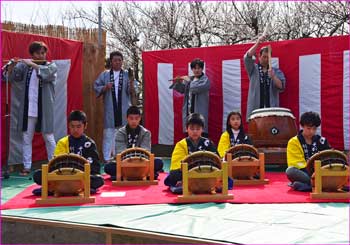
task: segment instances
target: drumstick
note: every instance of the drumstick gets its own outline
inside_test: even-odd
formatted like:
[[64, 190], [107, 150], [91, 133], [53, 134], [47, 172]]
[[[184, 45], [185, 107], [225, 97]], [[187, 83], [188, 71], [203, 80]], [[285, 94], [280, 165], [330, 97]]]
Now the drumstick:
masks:
[[269, 26], [269, 24], [267, 24], [262, 35], [262, 36], [266, 36], [267, 31]]
[[[269, 26], [269, 25], [268, 23], [265, 27], [264, 32], [263, 30], [262, 36], [266, 36]], [[252, 41], [256, 40], [256, 39], [260, 36], [255, 36], [254, 38], [249, 41]]]

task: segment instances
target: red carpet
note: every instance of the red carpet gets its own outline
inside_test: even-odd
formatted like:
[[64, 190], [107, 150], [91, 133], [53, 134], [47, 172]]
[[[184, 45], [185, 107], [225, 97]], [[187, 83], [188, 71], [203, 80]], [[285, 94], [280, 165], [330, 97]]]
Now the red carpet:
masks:
[[[270, 179], [270, 184], [258, 186], [233, 187], [235, 189], [228, 191], [234, 195], [234, 199], [227, 202], [232, 203], [265, 203], [269, 204], [274, 203], [294, 203], [345, 202], [349, 202], [349, 200], [311, 200], [309, 196], [310, 193], [298, 192], [292, 190], [287, 186], [288, 182], [284, 173], [266, 173], [266, 178]], [[116, 187], [112, 185], [110, 180], [106, 180], [104, 185], [95, 196], [95, 204], [85, 204], [81, 206], [102, 205], [112, 205], [135, 204], [170, 204], [177, 203], [177, 196], [169, 192], [167, 188], [163, 183], [166, 174], [161, 174], [159, 184], [145, 187]], [[3, 209], [31, 208], [36, 207], [43, 207], [45, 206], [35, 204], [36, 197], [32, 195], [32, 190], [39, 187], [35, 184], [26, 189], [0, 207]], [[114, 197], [105, 197], [109, 194], [114, 194]], [[47, 206], [57, 206], [55, 205], [44, 205]]]

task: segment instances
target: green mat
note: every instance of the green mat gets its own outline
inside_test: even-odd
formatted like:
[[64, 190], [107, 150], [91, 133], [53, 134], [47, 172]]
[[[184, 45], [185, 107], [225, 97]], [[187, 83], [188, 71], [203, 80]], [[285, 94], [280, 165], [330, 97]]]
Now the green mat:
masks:
[[222, 241], [233, 243], [252, 244], [349, 244], [349, 204], [342, 203], [334, 204], [330, 203], [314, 204], [224, 204], [205, 203], [207, 204], [177, 205], [147, 205], [125, 206], [41, 208], [17, 210], [4, 210], [2, 215], [9, 215], [59, 221], [89, 224], [114, 226], [118, 227], [169, 234]]
[[21, 192], [27, 187], [32, 184], [33, 184], [33, 181], [30, 176], [23, 177], [18, 175], [18, 173], [12, 173], [8, 179], [1, 179], [1, 204], [5, 203], [7, 201], [16, 195]]
[[[10, 173], [10, 178], [1, 180], [1, 204], [5, 203], [7, 201], [25, 189], [25, 188], [34, 183], [31, 177], [31, 175], [29, 176], [23, 177], [21, 176], [17, 173]], [[166, 159], [162, 159], [164, 164], [163, 168], [165, 172], [169, 172], [170, 166], [170, 159], [168, 158]], [[101, 168], [101, 173], [104, 173], [103, 166]]]
[[[349, 204], [344, 203], [298, 204], [222, 204], [206, 203], [204, 204], [180, 205], [169, 205], [165, 204], [153, 205], [137, 205], [86, 207], [68, 207], [38, 208], [11, 210], [3, 210], [1, 215], [6, 215], [78, 223], [98, 225], [108, 225], [137, 230], [156, 232], [164, 234], [169, 234], [222, 241], [231, 243], [254, 244], [299, 244], [303, 243], [312, 244], [349, 244]], [[34, 182], [27, 177], [20, 177], [16, 174], [11, 174], [9, 179], [2, 179], [1, 203], [5, 202]], [[169, 170], [170, 159], [163, 160], [165, 172]]]

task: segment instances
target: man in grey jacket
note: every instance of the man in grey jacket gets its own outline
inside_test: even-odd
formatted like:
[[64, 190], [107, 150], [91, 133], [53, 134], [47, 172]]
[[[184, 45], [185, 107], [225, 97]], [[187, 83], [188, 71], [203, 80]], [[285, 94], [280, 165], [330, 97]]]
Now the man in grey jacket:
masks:
[[123, 55], [119, 51], [115, 51], [110, 54], [111, 69], [102, 72], [94, 83], [94, 89], [98, 97], [103, 95], [104, 109], [104, 121], [103, 142], [103, 146], [102, 148], [104, 161], [108, 162], [114, 154], [115, 145], [115, 137], [116, 129], [126, 124], [125, 116], [127, 110], [131, 104], [136, 105], [136, 91], [135, 87], [136, 83], [132, 74], [127, 71], [122, 69], [123, 59]]
[[183, 94], [184, 94], [184, 99], [182, 111], [183, 132], [186, 132], [186, 119], [190, 114], [194, 113], [198, 113], [204, 116], [205, 120], [205, 127], [203, 130], [203, 137], [208, 137], [208, 118], [209, 102], [209, 98], [210, 82], [207, 76], [203, 73], [204, 65], [204, 61], [197, 58], [191, 62], [190, 66], [194, 76], [185, 76], [175, 79], [175, 83], [169, 87]]
[[[127, 111], [127, 124], [117, 130], [116, 137], [115, 142], [116, 140], [116, 154], [118, 154], [129, 148], [135, 147], [139, 147], [151, 152], [151, 134], [149, 130], [140, 125], [141, 117], [141, 113], [138, 107], [134, 106], [130, 106]], [[104, 169], [106, 173], [110, 175], [112, 180], [116, 179], [116, 162], [110, 162], [105, 165]], [[157, 178], [160, 171], [162, 171], [163, 163], [161, 159], [155, 159], [154, 164], [154, 170], [155, 178]]]
[[286, 85], [286, 81], [285, 77], [283, 73], [280, 69], [272, 67], [272, 69], [269, 69], [269, 62], [268, 47], [262, 47], [260, 51], [259, 62], [257, 65], [255, 62], [255, 55], [257, 47], [265, 40], [265, 36], [260, 36], [257, 41], [247, 52], [244, 56], [244, 61], [245, 67], [249, 77], [250, 82], [249, 87], [247, 109], [247, 120], [253, 110], [260, 108], [271, 107], [279, 107], [279, 93], [284, 91]]
[[11, 65], [8, 70], [9, 80], [11, 83], [11, 127], [20, 133], [23, 133], [23, 160], [24, 168], [21, 172], [21, 175], [29, 175], [32, 164], [32, 143], [34, 131], [41, 132], [45, 141], [48, 159], [52, 159], [56, 143], [54, 137], [54, 113], [55, 91], [55, 87], [57, 72], [57, 67], [55, 63], [50, 63], [46, 61], [47, 47], [44, 42], [35, 41], [29, 45], [29, 52], [33, 59], [24, 59], [19, 61], [15, 66]]

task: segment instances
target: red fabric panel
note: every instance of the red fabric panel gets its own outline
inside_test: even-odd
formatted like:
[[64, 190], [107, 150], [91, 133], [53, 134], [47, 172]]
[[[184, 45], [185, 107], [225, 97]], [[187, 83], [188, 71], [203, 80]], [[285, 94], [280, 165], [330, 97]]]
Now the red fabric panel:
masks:
[[206, 67], [205, 73], [208, 77], [210, 81], [209, 102], [208, 122], [205, 123], [208, 124], [209, 137], [216, 145], [221, 135], [222, 129], [223, 102], [223, 98], [222, 94], [223, 90], [222, 85], [222, 61], [217, 54], [219, 50], [212, 49], [208, 52], [204, 52], [203, 60], [205, 61]]
[[144, 109], [144, 123], [145, 127], [151, 131], [152, 135], [151, 139], [153, 144], [158, 144], [159, 124], [159, 116], [158, 93], [154, 91], [158, 91], [157, 79], [157, 65], [160, 61], [157, 60], [157, 56], [153, 55], [145, 56], [143, 52], [142, 56], [143, 62], [143, 66], [144, 74], [143, 72], [144, 80], [144, 88], [143, 92], [144, 105], [143, 103]]
[[[343, 52], [330, 52], [324, 53], [321, 57], [321, 106], [321, 120], [322, 136], [326, 137], [329, 141], [332, 148], [340, 149], [343, 148], [344, 143], [343, 130], [343, 93], [338, 92], [343, 90]], [[338, 135], [340, 137], [335, 137]]]
[[[183, 130], [182, 113], [182, 109], [183, 105], [184, 95], [180, 93], [175, 90], [173, 90], [173, 98], [174, 118], [174, 145], [178, 141], [184, 138]], [[178, 76], [184, 76], [188, 74], [188, 64], [186, 59], [186, 62], [182, 62], [181, 65], [177, 62], [175, 67], [173, 71], [174, 77]]]
[[286, 78], [286, 87], [284, 92], [280, 93], [280, 106], [282, 107], [289, 108], [292, 112], [296, 119], [297, 127], [299, 124], [299, 57], [298, 52], [289, 52], [293, 47], [293, 41], [287, 41], [282, 44], [281, 42], [280, 48], [275, 47], [271, 42], [273, 57], [279, 57], [279, 67], [283, 72]]

